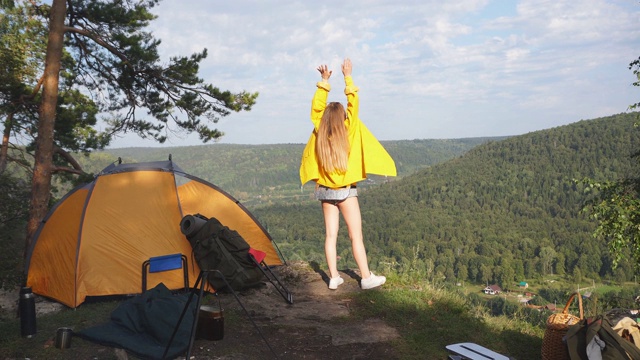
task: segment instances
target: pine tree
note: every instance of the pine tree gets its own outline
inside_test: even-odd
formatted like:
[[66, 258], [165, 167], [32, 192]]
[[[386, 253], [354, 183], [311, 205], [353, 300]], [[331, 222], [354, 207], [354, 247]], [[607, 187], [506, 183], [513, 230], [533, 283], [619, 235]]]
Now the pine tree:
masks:
[[[88, 0], [53, 0], [49, 6], [35, 1], [24, 2], [49, 25], [37, 124], [31, 130], [35, 134], [31, 202], [27, 232], [26, 248], [30, 247], [30, 240], [48, 209], [52, 174], [57, 171], [68, 171], [77, 165], [70, 156], [57, 158], [73, 165], [69, 167], [57, 166], [53, 159], [56, 154], [70, 155], [59, 150], [65, 145], [56, 124], [62, 119], [58, 110], [63, 88], [68, 87], [77, 91], [63, 93], [81, 99], [81, 94], [92, 94], [93, 102], [86, 102], [86, 113], [114, 114], [106, 120], [108, 127], [104, 133], [92, 133], [94, 142], [84, 149], [104, 147], [115, 134], [133, 132], [143, 138], [151, 138], [161, 143], [173, 132], [197, 133], [204, 143], [222, 137], [222, 133], [209, 125], [232, 112], [249, 111], [257, 98], [258, 93], [223, 91], [198, 77], [200, 63], [207, 57], [207, 50], [187, 56], [172, 57], [168, 62], [161, 60], [157, 50], [160, 42], [144, 29], [155, 17], [150, 11], [160, 0], [126, 0], [110, 1]], [[10, 8], [13, 2], [2, 2], [2, 8]], [[62, 70], [69, 71], [65, 76], [60, 76]], [[148, 113], [148, 117], [140, 117], [140, 113]], [[90, 123], [86, 129], [94, 130]]]

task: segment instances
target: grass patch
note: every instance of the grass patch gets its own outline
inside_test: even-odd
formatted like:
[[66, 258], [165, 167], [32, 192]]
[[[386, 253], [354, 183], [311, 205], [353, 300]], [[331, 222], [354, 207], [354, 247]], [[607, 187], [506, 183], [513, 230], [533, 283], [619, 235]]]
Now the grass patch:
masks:
[[[37, 334], [31, 338], [22, 338], [20, 334], [20, 319], [3, 319], [0, 323], [0, 353], [7, 358], [57, 359], [85, 358], [90, 359], [99, 355], [99, 359], [116, 359], [115, 354], [111, 348], [103, 348], [96, 350], [95, 344], [74, 337], [72, 341], [73, 352], [62, 351], [54, 347], [54, 341], [56, 330], [60, 327], [70, 327], [77, 331], [105, 321], [109, 318], [109, 314], [120, 304], [120, 300], [112, 300], [81, 305], [76, 309], [65, 308], [58, 312], [42, 315], [37, 318]], [[100, 351], [102, 354], [95, 353]]]
[[521, 360], [532, 359], [539, 359], [544, 330], [522, 321], [505, 317], [490, 317], [484, 308], [472, 306], [462, 295], [428, 286], [419, 288], [415, 287], [409, 288], [392, 288], [388, 287], [375, 291], [359, 292], [356, 297], [356, 315], [363, 318], [372, 317], [380, 317], [399, 330], [401, 337], [393, 343], [401, 359], [421, 359], [427, 354], [433, 358], [447, 358], [446, 345], [462, 342], [473, 342], [498, 352]]

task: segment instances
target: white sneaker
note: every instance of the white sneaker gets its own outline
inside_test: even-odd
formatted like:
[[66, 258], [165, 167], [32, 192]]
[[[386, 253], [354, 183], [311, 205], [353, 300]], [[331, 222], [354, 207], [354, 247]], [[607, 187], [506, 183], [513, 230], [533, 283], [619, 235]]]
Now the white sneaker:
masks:
[[344, 281], [342, 277], [338, 276], [339, 277], [331, 278], [329, 284], [329, 289], [330, 289], [334, 290], [338, 288], [338, 286], [342, 284]]
[[371, 272], [369, 277], [365, 279], [363, 278], [361, 281], [361, 288], [365, 290], [367, 289], [371, 289], [379, 286], [385, 283], [386, 281], [386, 277], [384, 276], [378, 276]]

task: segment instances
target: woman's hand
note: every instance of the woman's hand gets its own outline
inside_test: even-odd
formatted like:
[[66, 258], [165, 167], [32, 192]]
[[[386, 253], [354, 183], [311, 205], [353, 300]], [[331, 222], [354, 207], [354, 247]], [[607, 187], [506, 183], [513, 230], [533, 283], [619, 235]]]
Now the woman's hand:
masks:
[[328, 69], [327, 65], [320, 65], [317, 69], [320, 73], [322, 77], [322, 80], [326, 82], [328, 81], [332, 73], [332, 71]]
[[341, 66], [344, 77], [351, 76], [352, 70], [352, 64], [350, 59], [348, 58], [346, 58]]

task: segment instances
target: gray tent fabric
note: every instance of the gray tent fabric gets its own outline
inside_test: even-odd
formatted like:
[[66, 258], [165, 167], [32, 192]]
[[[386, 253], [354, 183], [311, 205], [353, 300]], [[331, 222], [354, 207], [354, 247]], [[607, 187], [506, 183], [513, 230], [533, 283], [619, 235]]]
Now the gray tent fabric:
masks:
[[[76, 332], [74, 335], [84, 339], [104, 345], [125, 349], [132, 354], [143, 359], [161, 359], [187, 302], [189, 294], [174, 294], [161, 282], [154, 288], [124, 302], [113, 311], [109, 322]], [[196, 312], [196, 303], [195, 299], [189, 303], [189, 308], [181, 322], [178, 330], [166, 355], [166, 359], [172, 359], [186, 352], [188, 347], [192, 328]]]

